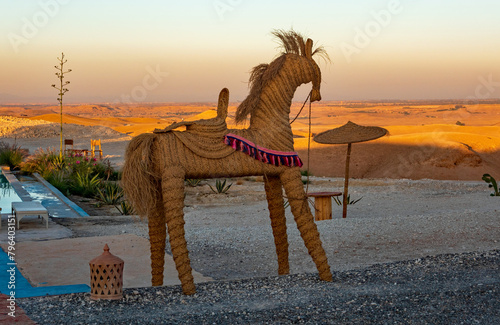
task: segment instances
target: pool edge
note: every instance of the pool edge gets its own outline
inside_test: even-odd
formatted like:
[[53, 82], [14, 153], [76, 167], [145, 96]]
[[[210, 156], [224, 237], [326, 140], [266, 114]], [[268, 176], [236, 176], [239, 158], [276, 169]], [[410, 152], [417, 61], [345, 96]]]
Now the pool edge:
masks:
[[51, 184], [45, 180], [42, 176], [37, 173], [33, 173], [33, 176], [41, 183], [46, 187], [60, 200], [74, 211], [79, 215], [82, 217], [89, 217], [89, 215], [81, 208], [69, 199], [56, 188]]
[[[43, 185], [51, 192], [62, 202], [66, 205], [77, 214], [82, 217], [89, 217], [89, 215], [81, 208], [69, 199], [57, 189], [37, 173], [34, 173], [33, 176]], [[23, 202], [33, 201], [33, 199], [20, 183], [18, 179], [14, 175], [8, 166], [1, 166], [1, 173], [4, 175], [16, 192], [17, 194]]]
[[24, 189], [12, 172], [11, 173], [10, 167], [6, 166], [1, 166], [1, 172], [5, 177], [8, 181], [19, 197], [23, 202], [29, 201], [33, 200], [29, 193]]

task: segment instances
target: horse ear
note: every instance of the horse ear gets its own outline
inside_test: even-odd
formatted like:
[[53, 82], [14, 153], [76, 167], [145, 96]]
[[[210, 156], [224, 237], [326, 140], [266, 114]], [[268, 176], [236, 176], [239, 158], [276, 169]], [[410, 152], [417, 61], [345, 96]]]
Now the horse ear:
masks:
[[309, 37], [306, 42], [305, 49], [305, 55], [308, 59], [312, 59], [312, 50], [313, 42]]
[[225, 120], [227, 116], [228, 105], [229, 99], [229, 91], [227, 88], [223, 88], [219, 94], [217, 112], [217, 117]]

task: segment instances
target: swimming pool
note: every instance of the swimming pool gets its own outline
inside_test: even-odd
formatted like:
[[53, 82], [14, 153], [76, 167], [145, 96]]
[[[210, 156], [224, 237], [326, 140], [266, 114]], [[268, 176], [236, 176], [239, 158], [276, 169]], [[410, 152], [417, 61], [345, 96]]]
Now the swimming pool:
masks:
[[20, 202], [22, 201], [3, 174], [0, 171], [0, 207], [2, 210], [0, 213], [10, 213], [11, 211], [11, 203], [14, 202]]

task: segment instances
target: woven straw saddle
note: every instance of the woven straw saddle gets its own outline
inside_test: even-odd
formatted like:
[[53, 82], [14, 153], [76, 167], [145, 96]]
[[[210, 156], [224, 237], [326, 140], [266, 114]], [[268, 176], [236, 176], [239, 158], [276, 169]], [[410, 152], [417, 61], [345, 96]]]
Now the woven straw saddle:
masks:
[[[325, 252], [307, 200], [300, 174], [301, 161], [294, 149], [292, 131], [289, 118], [290, 108], [295, 91], [301, 84], [312, 83], [310, 101], [320, 101], [321, 71], [312, 56], [326, 54], [321, 47], [313, 50], [313, 41], [293, 31], [276, 31], [272, 33], [282, 42], [283, 53], [269, 64], [261, 64], [253, 68], [250, 78], [250, 94], [239, 106], [236, 113], [236, 122], [243, 122], [250, 116], [249, 128], [227, 130], [226, 120], [229, 92], [224, 88], [220, 94], [217, 115], [215, 119], [176, 123], [164, 129], [151, 133], [142, 134], [132, 139], [127, 148], [123, 170], [122, 184], [127, 197], [141, 216], [147, 217], [151, 248], [152, 286], [163, 285], [164, 256], [168, 229], [170, 246], [184, 294], [192, 294], [196, 292], [185, 236], [184, 223], [184, 180], [188, 178], [219, 178], [264, 175], [264, 184], [278, 261], [278, 274], [289, 274], [288, 242], [283, 189], [302, 238], [322, 280], [331, 281], [332, 277]], [[184, 125], [187, 131], [174, 130]]]
[[[227, 157], [235, 151], [221, 140], [228, 132], [226, 121], [229, 99], [229, 90], [225, 87], [219, 94], [217, 110], [217, 116], [211, 119], [204, 119], [193, 121], [184, 121], [173, 123], [163, 129], [155, 129], [153, 132], [158, 134], [171, 132], [187, 147], [196, 154], [201, 157], [215, 159]], [[185, 126], [186, 130], [184, 132], [174, 131], [177, 129]]]

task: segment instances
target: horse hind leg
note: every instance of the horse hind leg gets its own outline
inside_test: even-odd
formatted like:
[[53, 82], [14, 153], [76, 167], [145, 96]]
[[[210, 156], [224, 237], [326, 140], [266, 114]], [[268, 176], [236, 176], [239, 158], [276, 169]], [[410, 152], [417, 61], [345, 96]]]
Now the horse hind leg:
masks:
[[180, 168], [166, 168], [162, 177], [162, 190], [165, 218], [168, 227], [169, 239], [173, 257], [184, 294], [194, 294], [196, 291], [188, 254], [187, 244], [185, 238], [184, 224], [185, 224], [183, 211], [184, 203], [184, 171]]
[[324, 251], [314, 219], [309, 208], [306, 195], [304, 191], [300, 173], [298, 168], [288, 168], [281, 174], [280, 178], [288, 198], [293, 215], [299, 231], [309, 253], [317, 267], [320, 279], [327, 281], [332, 281], [332, 275], [328, 263], [325, 251]]
[[279, 177], [271, 176], [265, 176], [265, 188], [271, 222], [278, 261], [278, 274], [280, 275], [289, 274], [288, 244], [285, 211], [282, 190], [282, 185]]
[[164, 264], [166, 240], [166, 231], [165, 216], [161, 194], [158, 190], [158, 195], [156, 199], [156, 204], [155, 208], [148, 217], [148, 228], [150, 240], [151, 267], [152, 269], [152, 286], [159, 286], [163, 285]]

